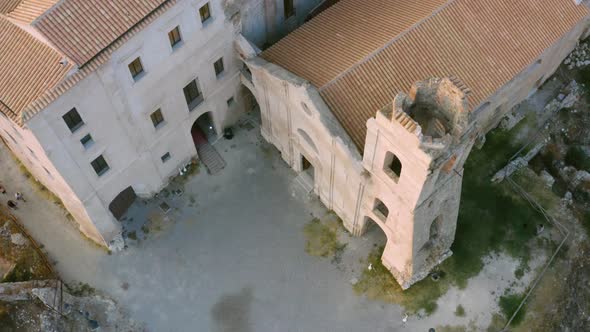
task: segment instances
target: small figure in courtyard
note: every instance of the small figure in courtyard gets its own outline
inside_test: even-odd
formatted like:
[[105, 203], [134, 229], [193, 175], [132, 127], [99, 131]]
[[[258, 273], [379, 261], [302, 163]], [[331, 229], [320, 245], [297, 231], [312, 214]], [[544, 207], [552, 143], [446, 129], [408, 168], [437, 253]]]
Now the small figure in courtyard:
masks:
[[15, 198], [17, 201], [22, 200], [20, 201], [26, 202], [22, 193], [18, 192], [15, 193]]
[[6, 194], [6, 190], [1, 184], [0, 186], [0, 193], [5, 194]]
[[7, 203], [8, 207], [12, 209], [17, 209], [17, 203], [11, 200], [10, 199]]

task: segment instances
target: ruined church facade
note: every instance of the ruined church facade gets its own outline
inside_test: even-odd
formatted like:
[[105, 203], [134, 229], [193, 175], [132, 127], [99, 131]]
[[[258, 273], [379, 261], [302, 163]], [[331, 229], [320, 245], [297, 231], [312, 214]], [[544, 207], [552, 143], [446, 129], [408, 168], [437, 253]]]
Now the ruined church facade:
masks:
[[[499, 123], [512, 108], [543, 84], [582, 38], [588, 34], [588, 18], [586, 14], [539, 53], [529, 58], [525, 66], [484, 97], [454, 74], [417, 76], [410, 84], [390, 93], [392, 97], [382, 107], [371, 110], [373, 115], [365, 121], [356, 113], [343, 116], [338, 111], [338, 105], [326, 91], [336, 81], [366, 64], [358, 62], [324, 86], [314, 81], [315, 76], [293, 66], [292, 58], [285, 60], [262, 53], [243, 37], [237, 37], [236, 48], [247, 69], [241, 76], [242, 82], [252, 93], [260, 107], [262, 136], [279, 150], [284, 161], [310, 183], [310, 188], [324, 204], [342, 219], [344, 227], [355, 236], [362, 236], [371, 220], [375, 222], [388, 237], [381, 261], [391, 272], [403, 289], [426, 277], [432, 269], [452, 254], [451, 246], [454, 241], [460, 203], [463, 167], [474, 144]], [[351, 121], [361, 122], [365, 133], [363, 145], [355, 144]], [[291, 38], [284, 38], [282, 53], [301, 47], [295, 39], [305, 37], [304, 32]], [[363, 84], [373, 89], [388, 88], [387, 84], [370, 78]], [[300, 30], [320, 29], [323, 23], [311, 21]], [[334, 9], [337, 14], [351, 0]], [[543, 0], [547, 3], [566, 3], [560, 0]]]

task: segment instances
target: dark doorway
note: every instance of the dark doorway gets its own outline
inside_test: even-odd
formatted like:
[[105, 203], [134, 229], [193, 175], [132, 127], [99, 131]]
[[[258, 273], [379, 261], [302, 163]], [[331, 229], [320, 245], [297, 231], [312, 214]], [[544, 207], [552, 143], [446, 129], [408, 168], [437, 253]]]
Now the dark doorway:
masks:
[[302, 157], [302, 173], [306, 174], [310, 177], [313, 182], [314, 179], [314, 168], [312, 164], [303, 156]]
[[241, 90], [243, 98], [244, 106], [246, 112], [250, 112], [254, 110], [257, 110], [259, 106], [255, 97], [249, 89], [242, 85]]
[[113, 215], [117, 220], [121, 220], [131, 205], [133, 204], [137, 197], [135, 192], [133, 188], [129, 186], [116, 196], [110, 204], [109, 209]]
[[214, 140], [217, 136], [212, 120], [210, 112], [208, 112], [201, 115], [194, 123], [191, 129], [191, 135], [193, 139], [195, 145], [198, 149], [198, 147]]
[[364, 237], [368, 239], [371, 244], [372, 242], [374, 246], [380, 247], [384, 246], [387, 242], [387, 238], [386, 234], [379, 224], [369, 217], [365, 217], [364, 229], [362, 233]]

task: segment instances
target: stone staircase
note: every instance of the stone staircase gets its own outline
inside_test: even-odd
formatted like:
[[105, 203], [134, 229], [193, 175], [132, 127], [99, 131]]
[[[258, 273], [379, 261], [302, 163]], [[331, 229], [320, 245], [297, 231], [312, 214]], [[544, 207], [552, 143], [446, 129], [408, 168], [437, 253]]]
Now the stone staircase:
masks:
[[215, 175], [221, 172], [222, 169], [226, 166], [226, 162], [224, 160], [218, 152], [210, 143], [205, 143], [200, 145], [197, 149], [197, 153], [201, 161], [206, 167], [210, 175]]
[[292, 187], [294, 191], [303, 196], [306, 196], [313, 192], [313, 179], [310, 175], [305, 172], [301, 172], [298, 176], [294, 178]]

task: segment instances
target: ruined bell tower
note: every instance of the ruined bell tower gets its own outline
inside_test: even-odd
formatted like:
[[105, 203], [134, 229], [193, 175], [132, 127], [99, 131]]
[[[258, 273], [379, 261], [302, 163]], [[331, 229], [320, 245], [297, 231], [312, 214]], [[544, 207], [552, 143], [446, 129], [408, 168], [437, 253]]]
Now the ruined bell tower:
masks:
[[372, 219], [385, 231], [387, 243], [381, 260], [404, 289], [427, 276], [432, 269], [452, 254], [450, 248], [454, 239], [459, 207], [464, 163], [475, 141], [475, 124], [471, 120], [467, 99], [470, 90], [456, 78], [433, 78], [413, 84], [409, 94], [399, 93], [390, 105], [377, 112], [376, 117], [368, 121], [363, 161], [364, 166], [368, 172], [366, 188], [362, 204], [363, 215], [357, 224], [357, 232], [362, 233]]

